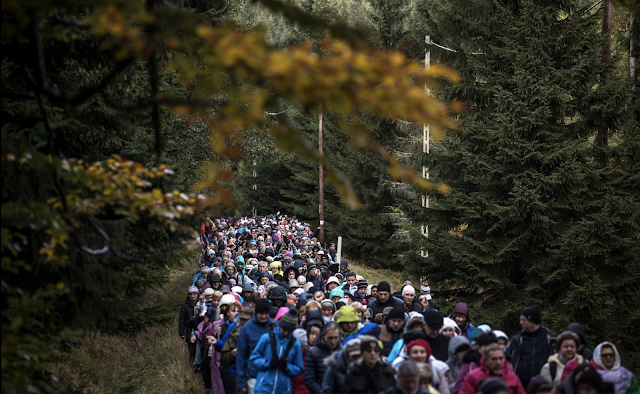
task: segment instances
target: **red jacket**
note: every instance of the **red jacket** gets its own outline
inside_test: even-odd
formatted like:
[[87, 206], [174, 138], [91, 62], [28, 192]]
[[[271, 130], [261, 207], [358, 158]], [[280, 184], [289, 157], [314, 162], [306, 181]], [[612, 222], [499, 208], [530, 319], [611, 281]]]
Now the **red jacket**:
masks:
[[498, 375], [495, 375], [489, 371], [485, 364], [484, 359], [482, 359], [480, 367], [469, 372], [465, 377], [460, 390], [458, 394], [476, 394], [478, 391], [478, 387], [482, 381], [492, 378], [498, 378], [504, 381], [509, 388], [510, 394], [527, 394], [516, 374], [510, 370], [509, 365], [505, 360], [502, 372]]
[[[304, 371], [303, 373], [299, 375], [292, 378], [291, 380], [292, 390], [292, 394], [310, 394], [310, 393], [306, 386], [304, 382]], [[305, 360], [308, 349], [303, 351], [303, 360]]]

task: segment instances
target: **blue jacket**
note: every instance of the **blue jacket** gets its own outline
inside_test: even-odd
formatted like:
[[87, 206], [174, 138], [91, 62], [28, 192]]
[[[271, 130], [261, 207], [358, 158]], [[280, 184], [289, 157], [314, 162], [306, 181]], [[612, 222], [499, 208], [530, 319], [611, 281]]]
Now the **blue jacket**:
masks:
[[303, 369], [302, 350], [300, 342], [295, 339], [290, 333], [288, 337], [284, 337], [280, 331], [279, 327], [275, 327], [274, 332], [276, 357], [283, 357], [290, 339], [293, 339], [294, 344], [286, 358], [287, 364], [286, 369], [273, 368], [269, 365], [273, 357], [271, 347], [271, 342], [269, 333], [263, 334], [260, 339], [249, 360], [250, 367], [258, 371], [254, 394], [290, 394], [292, 390], [291, 382], [291, 378], [303, 374]]
[[365, 335], [369, 335], [378, 338], [380, 334], [381, 329], [377, 324], [373, 323], [368, 323], [361, 327], [355, 334], [351, 334], [344, 339], [342, 343], [343, 347], [352, 339]]
[[196, 281], [199, 280], [203, 280], [205, 283], [207, 280], [207, 278], [203, 276], [201, 272], [197, 272], [194, 276], [192, 282], [192, 286], [195, 286]]
[[236, 361], [237, 384], [239, 388], [247, 387], [246, 380], [257, 377], [257, 371], [249, 366], [248, 362], [252, 351], [256, 346], [262, 335], [267, 332], [274, 320], [269, 318], [268, 322], [263, 324], [258, 322], [255, 316], [253, 319], [242, 326], [238, 339], [237, 348]]

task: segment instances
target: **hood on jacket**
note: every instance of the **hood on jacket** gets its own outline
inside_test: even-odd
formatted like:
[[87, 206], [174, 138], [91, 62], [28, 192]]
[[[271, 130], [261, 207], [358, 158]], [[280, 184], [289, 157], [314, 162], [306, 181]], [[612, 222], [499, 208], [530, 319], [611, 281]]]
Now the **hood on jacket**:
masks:
[[460, 327], [458, 326], [454, 320], [448, 317], [444, 317], [443, 320], [443, 325], [438, 332], [442, 333], [442, 331], [446, 328], [450, 328], [454, 330], [455, 336], [460, 336], [462, 332], [461, 331]]
[[324, 325], [324, 321], [320, 310], [314, 309], [315, 310], [310, 310], [308, 314], [307, 314], [304, 322], [303, 327], [308, 330], [311, 326], [315, 325], [321, 328], [321, 330]]
[[610, 342], [606, 341], [599, 344], [595, 349], [593, 355], [592, 363], [599, 369], [603, 370], [607, 370], [603, 365], [601, 361], [601, 355], [602, 347], [606, 345], [612, 347], [615, 357], [615, 361], [613, 366], [610, 370], [616, 370], [621, 367], [621, 359], [618, 351], [614, 344]]
[[359, 322], [360, 320], [354, 307], [353, 307], [349, 305], [345, 305], [347, 306], [343, 306], [338, 312], [338, 315], [337, 322], [340, 323]]
[[[465, 347], [470, 350], [471, 346], [470, 343], [466, 337], [462, 336], [456, 336], [451, 338], [449, 342], [448, 349], [448, 357], [447, 364], [450, 364], [451, 361], [455, 364], [458, 364], [455, 355], [458, 350]], [[462, 364], [462, 359], [460, 359], [459, 364]]]
[[585, 334], [584, 329], [580, 323], [575, 322], [568, 325], [566, 330], [569, 331], [573, 332], [579, 336], [582, 345], [586, 346]]
[[287, 300], [287, 294], [285, 288], [281, 286], [278, 286], [271, 290], [270, 296], [270, 300], [282, 300], [286, 302]]
[[299, 270], [292, 264], [290, 265], [288, 265], [283, 271], [283, 276], [284, 278], [288, 278], [288, 273], [289, 271], [293, 271], [296, 273], [295, 278], [296, 276], [296, 280], [300, 274]]
[[459, 302], [453, 310], [450, 316], [452, 317], [453, 315], [457, 313], [465, 315], [467, 318], [467, 323], [471, 322], [470, 321], [470, 317], [467, 304], [463, 302]]

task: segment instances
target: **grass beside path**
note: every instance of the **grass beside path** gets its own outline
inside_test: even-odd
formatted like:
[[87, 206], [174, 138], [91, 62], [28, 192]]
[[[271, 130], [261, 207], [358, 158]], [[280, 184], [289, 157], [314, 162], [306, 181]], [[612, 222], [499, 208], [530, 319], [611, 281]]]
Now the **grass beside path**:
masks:
[[178, 335], [177, 322], [181, 304], [186, 296], [186, 291], [191, 282], [191, 278], [196, 267], [194, 258], [186, 258], [182, 265], [172, 270], [167, 284], [153, 295], [155, 302], [169, 306], [175, 311], [175, 319], [166, 326], [155, 326], [135, 335], [106, 335], [87, 333], [71, 351], [60, 356], [54, 372], [60, 378], [60, 384], [57, 388], [57, 393], [110, 394], [128, 393], [151, 394], [173, 393], [188, 394], [202, 394], [201, 380], [192, 370], [188, 363], [188, 352], [185, 342]]
[[382, 281], [388, 281], [392, 286], [392, 292], [399, 290], [406, 280], [410, 280], [418, 292], [420, 288], [421, 284], [418, 278], [409, 275], [405, 270], [399, 271], [400, 270], [379, 269], [368, 267], [361, 263], [361, 262], [349, 260], [349, 269], [359, 275], [363, 276], [368, 283], [371, 284], [378, 283]]

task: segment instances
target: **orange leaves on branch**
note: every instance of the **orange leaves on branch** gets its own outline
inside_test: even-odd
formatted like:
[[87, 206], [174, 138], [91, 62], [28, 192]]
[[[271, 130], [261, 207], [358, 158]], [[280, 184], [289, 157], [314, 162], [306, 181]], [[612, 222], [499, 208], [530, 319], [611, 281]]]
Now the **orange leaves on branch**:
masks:
[[[300, 134], [293, 131], [279, 119], [274, 127], [265, 121], [264, 110], [274, 106], [276, 96], [307, 111], [316, 111], [321, 106], [328, 112], [357, 119], [361, 114], [387, 119], [396, 119], [417, 124], [430, 124], [432, 139], [442, 139], [446, 131], [459, 128], [450, 116], [465, 109], [460, 103], [448, 104], [425, 92], [425, 88], [436, 89], [444, 79], [455, 84], [460, 78], [452, 69], [436, 66], [427, 69], [398, 52], [382, 51], [368, 46], [362, 41], [353, 40], [349, 42], [327, 38], [321, 41], [318, 47], [309, 42], [282, 50], [268, 46], [262, 31], [241, 32], [230, 26], [214, 28], [203, 24], [194, 15], [179, 9], [164, 9], [162, 13], [120, 2], [115, 5], [106, 3], [91, 16], [91, 24], [96, 34], [109, 34], [118, 39], [121, 47], [118, 52], [134, 54], [140, 59], [148, 56], [150, 48], [164, 48], [173, 52], [164, 66], [165, 72], [172, 72], [193, 93], [187, 102], [156, 100], [187, 119], [192, 118], [208, 126], [212, 134], [211, 142], [215, 153], [223, 160], [238, 160], [242, 130], [268, 129], [281, 149], [315, 162], [322, 159], [318, 153]], [[434, 185], [397, 163], [391, 154], [374, 142], [368, 131], [356, 122], [356, 126], [344, 128], [348, 141], [357, 148], [368, 149], [381, 155], [390, 167], [389, 172], [394, 179], [408, 181], [421, 188], [429, 188]], [[347, 179], [334, 173], [330, 163], [323, 159], [326, 165], [327, 181], [334, 185], [352, 208], [358, 205]], [[199, 190], [206, 190], [220, 202], [221, 182], [215, 175], [207, 174], [208, 181], [198, 185]], [[154, 39], [146, 33], [145, 27], [161, 24], [165, 26]], [[164, 91], [161, 96], [172, 97], [172, 92]], [[203, 107], [215, 101], [215, 106]], [[216, 169], [219, 163], [212, 163]]]

